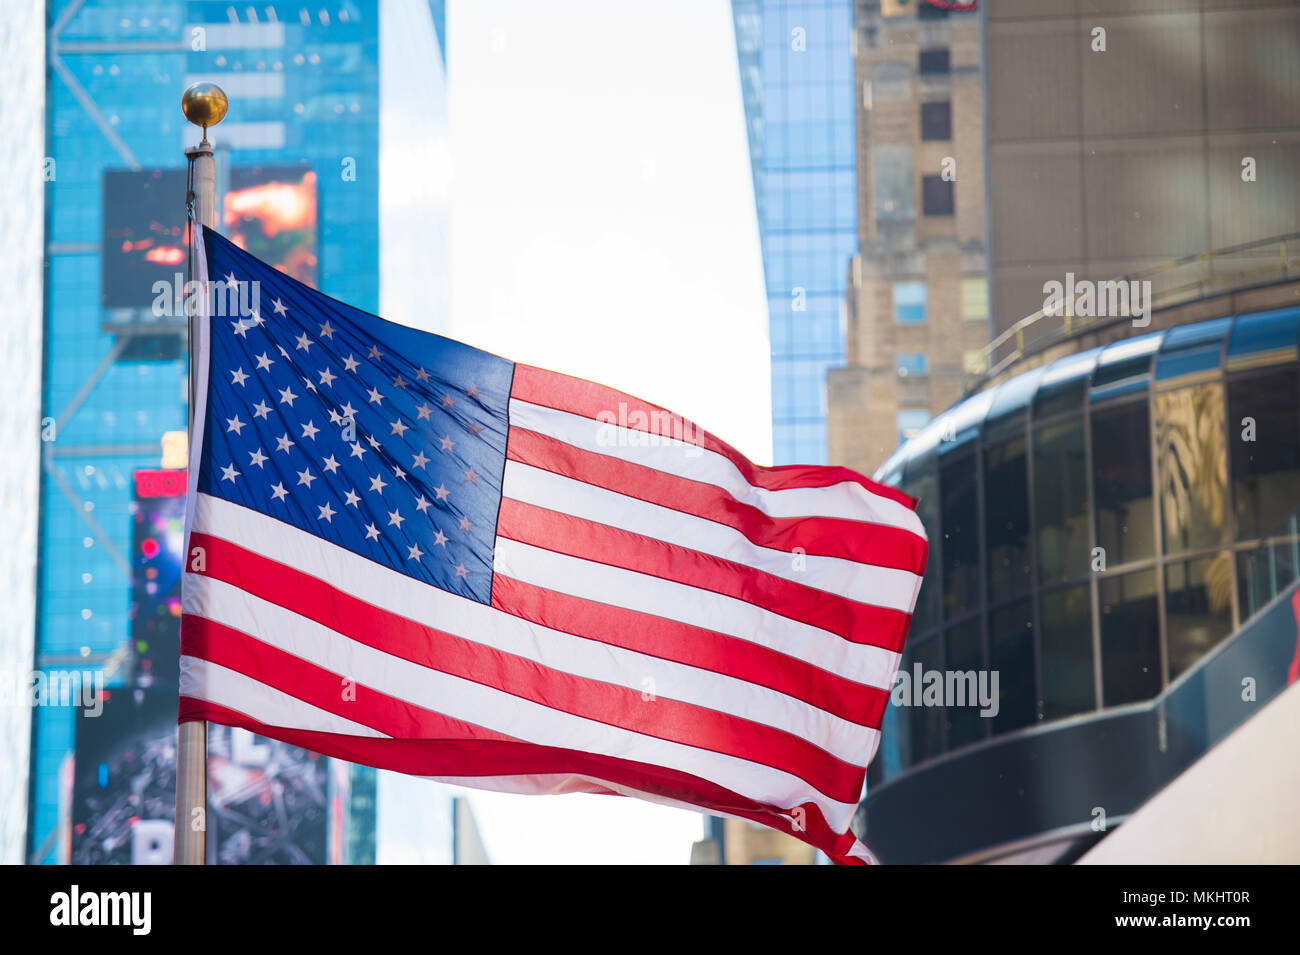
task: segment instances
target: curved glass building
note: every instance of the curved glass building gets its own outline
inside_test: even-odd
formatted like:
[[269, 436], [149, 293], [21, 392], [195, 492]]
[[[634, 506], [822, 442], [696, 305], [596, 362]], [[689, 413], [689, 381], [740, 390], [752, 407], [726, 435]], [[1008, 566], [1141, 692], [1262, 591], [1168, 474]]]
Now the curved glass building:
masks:
[[[930, 538], [930, 561], [911, 628], [863, 814], [869, 837], [883, 861], [977, 861], [1048, 845], [1039, 861], [1053, 861], [1098, 837], [1097, 812], [1116, 821], [1242, 718], [1245, 679], [1264, 701], [1286, 682], [1287, 662], [1297, 647], [1294, 615], [1274, 620], [1246, 660], [1227, 651], [1295, 583], [1300, 567], [1300, 306], [1171, 327], [1072, 354], [992, 384], [953, 406], [895, 452], [875, 477], [916, 497]], [[909, 685], [931, 672], [988, 674], [994, 702], [929, 705]]]

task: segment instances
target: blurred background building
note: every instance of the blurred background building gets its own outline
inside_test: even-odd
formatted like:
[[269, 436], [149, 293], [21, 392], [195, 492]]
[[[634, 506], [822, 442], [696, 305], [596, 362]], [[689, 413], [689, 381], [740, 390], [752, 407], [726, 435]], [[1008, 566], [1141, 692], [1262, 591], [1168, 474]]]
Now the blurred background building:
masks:
[[[998, 673], [998, 712], [982, 719], [977, 705], [890, 705], [860, 822], [872, 847], [886, 862], [1071, 862], [1297, 679], [1300, 468], [1300, 277], [1292, 261], [1300, 233], [1295, 146], [1300, 9], [1289, 3], [1087, 4], [991, 0], [981, 4], [986, 42], [987, 231], [993, 340], [964, 362], [963, 397], [903, 443], [875, 474], [917, 498], [932, 551], [900, 671], [910, 676]], [[1069, 272], [1079, 281], [1126, 277], [1139, 283], [1150, 313], [1098, 315], [1081, 298], [1044, 315], [1045, 282], [1066, 283]]]
[[846, 284], [846, 262], [858, 247], [852, 0], [732, 0], [770, 321], [774, 463], [824, 463], [827, 455], [825, 378], [827, 369], [843, 364], [845, 356], [842, 316]]
[[[426, 160], [445, 144], [443, 2], [351, 0], [306, 6], [295, 1], [236, 5], [211, 0], [49, 0], [44, 27], [30, 49], [49, 48], [44, 91], [25, 91], [45, 108], [45, 285], [42, 410], [51, 428], [41, 445], [40, 538], [34, 665], [39, 673], [102, 674], [110, 696], [101, 716], [90, 719], [68, 705], [33, 709], [25, 853], [29, 862], [170, 860], [186, 396], [185, 321], [175, 289], [185, 270], [183, 149], [200, 138], [179, 111], [181, 91], [199, 79], [218, 82], [230, 97], [230, 117], [209, 136], [218, 145], [218, 219], [225, 234], [282, 269], [356, 306], [429, 328], [446, 299], [445, 224], [435, 203], [418, 224], [401, 215], [394, 189], [382, 187], [381, 166], [401, 170], [409, 148]], [[222, 727], [211, 728], [209, 858], [215, 861], [371, 862], [375, 859], [376, 774]], [[381, 243], [400, 246], [418, 227], [425, 255], [418, 273], [380, 258]], [[421, 84], [380, 84], [386, 59], [419, 60]], [[448, 800], [446, 843], [456, 830]], [[24, 325], [6, 321], [6, 335]]]
[[870, 474], [903, 438], [910, 437], [961, 394], [963, 371], [987, 341], [989, 322], [985, 246], [984, 114], [980, 16], [975, 12], [952, 12], [945, 6], [893, 0], [857, 0], [856, 37], [859, 251], [849, 266], [845, 367], [830, 370], [827, 381], [829, 460]]

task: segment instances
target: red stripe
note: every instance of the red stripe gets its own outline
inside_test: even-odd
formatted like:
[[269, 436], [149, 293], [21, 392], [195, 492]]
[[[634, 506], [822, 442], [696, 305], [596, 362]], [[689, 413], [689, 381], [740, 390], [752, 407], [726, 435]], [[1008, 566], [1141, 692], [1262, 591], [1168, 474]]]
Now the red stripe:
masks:
[[394, 737], [417, 740], [473, 739], [480, 740], [508, 740], [512, 737], [436, 712], [347, 679], [347, 675], [327, 670], [235, 629], [193, 614], [183, 614], [181, 629], [183, 654], [211, 662], [242, 674], [260, 683], [341, 717]]
[[806, 554], [838, 558], [922, 574], [926, 563], [927, 542], [917, 534], [895, 526], [828, 517], [778, 518], [739, 501], [717, 486], [576, 447], [563, 441], [518, 427], [509, 430], [508, 459], [734, 528], [755, 545], [790, 552], [801, 547]]
[[862, 726], [878, 728], [890, 695], [885, 689], [857, 683], [764, 646], [702, 628], [645, 613], [588, 600], [535, 586], [497, 573], [492, 588], [492, 605], [507, 613], [558, 630], [649, 655], [722, 674], [775, 690]]
[[829, 486], [847, 481], [855, 483], [878, 495], [913, 508], [917, 501], [898, 490], [873, 481], [855, 471], [839, 466], [792, 465], [765, 467], [755, 465], [734, 448], [680, 416], [658, 406], [592, 382], [522, 364], [516, 364], [511, 396], [527, 402], [667, 437], [674, 437], [722, 455], [731, 461], [750, 484], [770, 490]]
[[[703, 778], [660, 766], [571, 750], [510, 741], [489, 741], [378, 739], [295, 729], [263, 724], [240, 712], [210, 702], [182, 696], [180, 700], [179, 722], [202, 720], [243, 728], [252, 732], [344, 760], [419, 776], [474, 777], [561, 775], [584, 777], [699, 806], [701, 810], [742, 816], [786, 832], [826, 852], [833, 861], [843, 864], [863, 864], [861, 859], [846, 855], [855, 842], [851, 834], [838, 834], [829, 827], [817, 806], [810, 802], [787, 810], [755, 802]], [[582, 788], [601, 789], [588, 782]]]
[[740, 758], [790, 773], [839, 802], [854, 802], [860, 794], [864, 769], [840, 759], [792, 733], [729, 714], [661, 696], [647, 702], [639, 690], [576, 676], [424, 625], [372, 605], [311, 576], [204, 533], [192, 531], [190, 547], [206, 547], [204, 573], [317, 622], [349, 638], [426, 667], [502, 691], [569, 714], [646, 735]]
[[910, 615], [902, 611], [865, 604], [755, 570], [751, 567], [638, 534], [503, 497], [498, 518], [497, 536], [557, 552], [673, 581], [739, 599], [781, 615], [832, 632], [852, 642], [877, 646], [896, 652], [901, 651]]

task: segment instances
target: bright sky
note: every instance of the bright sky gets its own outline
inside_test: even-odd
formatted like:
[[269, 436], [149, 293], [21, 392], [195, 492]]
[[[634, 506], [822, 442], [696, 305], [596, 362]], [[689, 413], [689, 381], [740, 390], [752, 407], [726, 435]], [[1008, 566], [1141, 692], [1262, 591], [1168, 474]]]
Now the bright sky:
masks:
[[[726, 0], [659, 0], [655, 4], [594, 0], [453, 0], [448, 5], [450, 148], [450, 335], [503, 356], [596, 380], [671, 408], [735, 445], [759, 463], [771, 463], [769, 348], [759, 246], [729, 4]], [[472, 802], [488, 851], [498, 863], [685, 863], [703, 825], [698, 814], [618, 797], [586, 796], [527, 797], [474, 792]]]

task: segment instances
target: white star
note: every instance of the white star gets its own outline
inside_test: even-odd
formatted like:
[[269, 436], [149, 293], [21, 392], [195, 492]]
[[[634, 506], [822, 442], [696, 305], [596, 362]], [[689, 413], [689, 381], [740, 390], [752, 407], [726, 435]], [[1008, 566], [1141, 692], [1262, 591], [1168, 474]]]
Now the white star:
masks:
[[305, 470], [297, 473], [300, 479], [297, 485], [306, 485], [309, 489], [312, 482], [317, 479], [314, 475], [312, 475], [309, 469], [303, 469]]
[[367, 529], [366, 534], [367, 539], [378, 539], [380, 534], [379, 530], [371, 522], [366, 525]]
[[423, 554], [418, 547], [418, 544], [413, 544], [408, 549], [408, 560], [414, 560], [419, 561]]
[[448, 498], [449, 492], [442, 483], [437, 488], [433, 489], [438, 500], [444, 500]]
[[440, 529], [436, 531], [435, 537], [433, 542], [435, 545], [445, 547], [447, 537]]
[[359, 362], [355, 360], [351, 352], [348, 357], [344, 361], [345, 369], [350, 372], [355, 372], [359, 364]]
[[242, 365], [238, 370], [232, 373], [232, 383], [243, 386], [249, 376], [242, 371]]
[[286, 306], [284, 306], [280, 299], [277, 298], [273, 303], [273, 309], [278, 315], [283, 315], [287, 312]]
[[328, 366], [325, 370], [319, 373], [320, 383], [327, 386], [332, 386], [333, 382], [337, 376], [333, 375]]
[[475, 398], [479, 395], [479, 391], [475, 385], [472, 382], [466, 392], [468, 397]]
[[416, 378], [418, 382], [428, 381], [430, 377], [429, 373], [422, 367], [417, 372]]
[[382, 396], [373, 386], [368, 393], [370, 403], [382, 403]]
[[323, 337], [332, 339], [335, 330], [332, 327], [328, 319], [325, 324], [320, 326], [320, 335]]
[[396, 466], [394, 468], [394, 476], [399, 480], [404, 480], [406, 477], [406, 473], [400, 467]]
[[361, 460], [366, 450], [358, 442], [351, 445], [352, 450], [351, 452], [352, 456], [356, 457]]
[[465, 475], [465, 481], [471, 483], [476, 484], [479, 476], [474, 470], [471, 465], [471, 468], [463, 472]]
[[296, 340], [296, 350], [303, 350], [308, 352], [313, 343], [309, 340], [305, 333], [302, 333]]
[[291, 447], [296, 443], [289, 439], [286, 433], [277, 439], [277, 450], [288, 453], [290, 447]]
[[467, 578], [467, 569], [461, 564], [457, 564], [455, 568], [455, 576], [458, 578]]
[[251, 314], [251, 320], [252, 326], [258, 326], [265, 323], [265, 319], [261, 317], [258, 311], [254, 309]]
[[440, 450], [451, 451], [453, 450], [455, 443], [448, 434], [440, 441]]
[[262, 401], [260, 401], [254, 406], [254, 418], [267, 418], [271, 409], [271, 408]]
[[276, 345], [279, 352], [285, 360], [290, 360], [290, 354], [286, 351], [282, 345]]
[[452, 407], [455, 403], [455, 399], [448, 394], [443, 396], [442, 403], [444, 407]]
[[337, 470], [339, 466], [334, 456], [332, 454], [325, 459], [324, 458], [323, 469], [329, 473], [333, 473]]
[[413, 467], [424, 468], [428, 462], [429, 459], [420, 451], [413, 458]]
[[287, 491], [280, 482], [272, 486], [273, 496], [273, 500], [284, 500], [287, 496]]
[[429, 419], [433, 409], [429, 408], [427, 402], [422, 404], [418, 410], [418, 420], [424, 420]]
[[476, 436], [482, 431], [482, 427], [479, 423], [475, 422], [467, 426], [467, 431], [472, 435]]
[[372, 346], [368, 354], [369, 358], [377, 360], [383, 357], [383, 353], [376, 346]]
[[391, 424], [391, 433], [400, 437], [404, 437], [404, 432], [409, 429], [400, 418]]
[[230, 285], [237, 285], [238, 281], [233, 272], [228, 273], [225, 279], [226, 283]]
[[344, 417], [331, 408], [328, 412], [332, 424], [339, 425], [345, 421]]
[[318, 519], [323, 519], [331, 523], [334, 512], [327, 501], [325, 505], [318, 507], [319, 513]]
[[240, 419], [238, 415], [231, 419], [227, 419], [228, 428], [228, 432], [232, 431], [238, 435], [241, 434], [242, 427], [247, 426]]
[[249, 326], [246, 325], [242, 319], [231, 324], [235, 334], [246, 339], [246, 333]]
[[228, 480], [234, 483], [236, 478], [240, 473], [234, 467], [232, 464], [222, 469], [223, 480]]
[[264, 351], [256, 360], [257, 366], [259, 370], [269, 370], [271, 365], [275, 363], [274, 360], [270, 359]]
[[473, 525], [468, 519], [467, 517], [462, 516], [458, 526], [460, 530], [468, 532]]
[[290, 387], [285, 387], [287, 388], [279, 390], [280, 398], [280, 403], [287, 403], [292, 407], [294, 401], [298, 396], [292, 392]]
[[390, 519], [389, 524], [391, 526], [396, 525], [400, 531], [400, 525], [406, 519], [401, 516], [399, 511], [395, 509], [393, 512], [389, 512]]
[[346, 402], [341, 410], [344, 418], [354, 418], [356, 413], [355, 409], [351, 406], [350, 402]]
[[382, 475], [378, 475], [371, 478], [371, 490], [378, 493], [382, 494], [383, 488], [387, 486], [386, 482], [383, 482]]
[[303, 378], [303, 382], [306, 388], [314, 393], [317, 393], [317, 389], [314, 383], [311, 382], [309, 378]]
[[303, 437], [314, 440], [316, 435], [320, 430], [314, 426], [313, 422], [310, 420], [302, 426]]
[[356, 493], [354, 489], [350, 489], [345, 496], [345, 503], [354, 507], [358, 505], [360, 498]]
[[418, 512], [422, 513], [427, 510], [430, 504], [424, 496], [420, 495], [417, 499], [416, 506]]
[[367, 440], [371, 447], [377, 450], [381, 449], [381, 445], [376, 438], [372, 435], [368, 435]]
[[397, 388], [404, 389], [408, 386], [405, 380], [399, 375], [393, 379], [393, 386]]
[[262, 468], [267, 458], [259, 447], [256, 451], [250, 454], [251, 459], [250, 464]]

